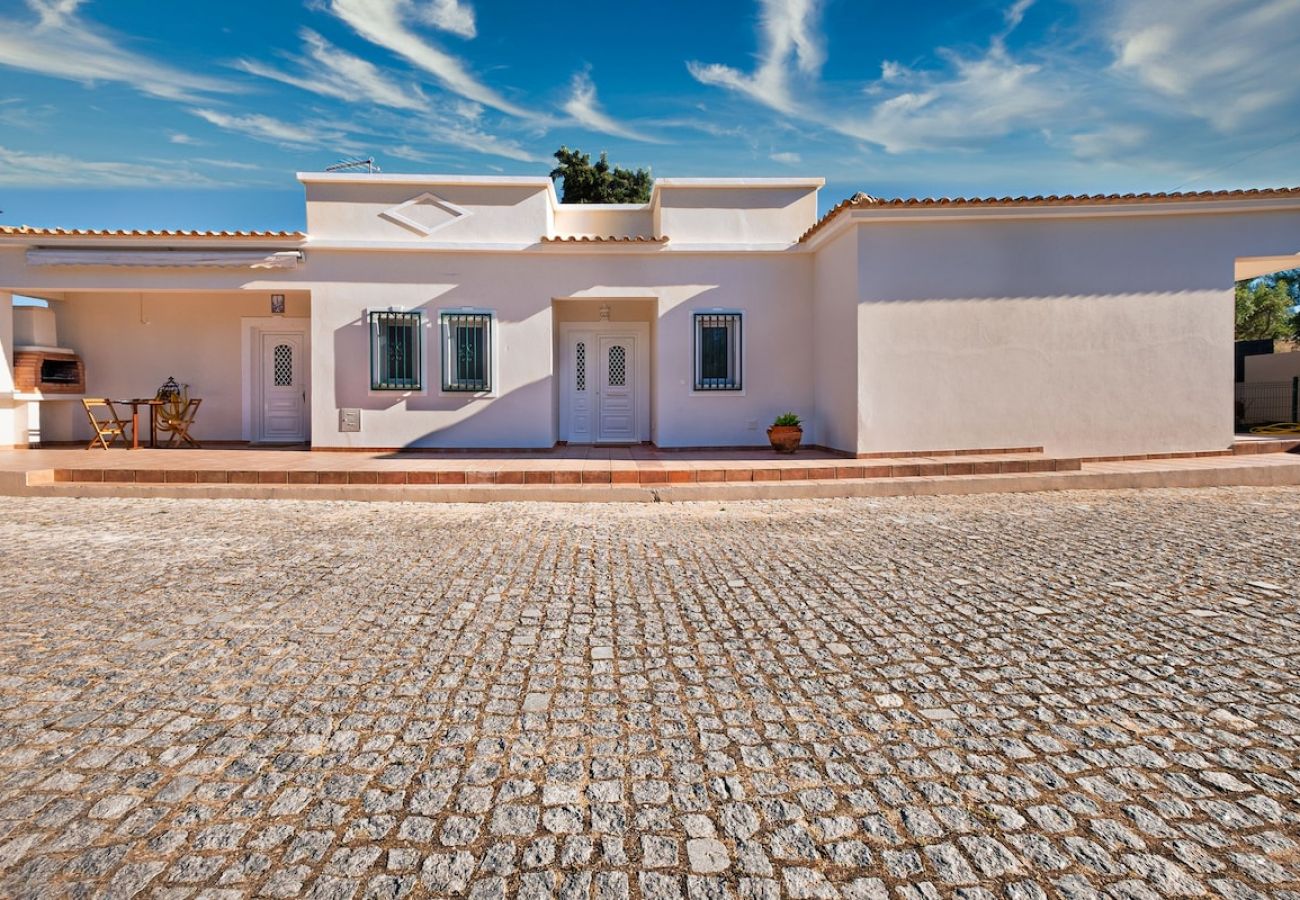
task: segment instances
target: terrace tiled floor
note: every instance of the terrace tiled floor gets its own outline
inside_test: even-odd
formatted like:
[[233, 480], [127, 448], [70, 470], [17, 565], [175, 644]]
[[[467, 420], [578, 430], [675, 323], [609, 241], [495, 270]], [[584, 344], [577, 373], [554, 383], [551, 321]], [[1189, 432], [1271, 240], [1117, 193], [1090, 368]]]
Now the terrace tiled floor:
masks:
[[1177, 897], [1300, 898], [1300, 574], [1295, 549], [1300, 490], [1282, 488], [652, 505], [265, 503], [223, 500], [0, 498], [0, 896], [205, 898], [503, 897], [668, 900]]

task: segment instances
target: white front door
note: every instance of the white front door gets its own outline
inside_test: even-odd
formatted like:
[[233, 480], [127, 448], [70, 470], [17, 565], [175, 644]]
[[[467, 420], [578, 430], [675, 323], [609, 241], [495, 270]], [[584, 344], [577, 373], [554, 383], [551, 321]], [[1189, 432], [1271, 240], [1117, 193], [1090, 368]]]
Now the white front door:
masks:
[[593, 346], [592, 335], [584, 332], [571, 336], [566, 377], [568, 379], [563, 396], [567, 397], [567, 434], [565, 439], [572, 443], [592, 443], [593, 437], [596, 385], [593, 367], [596, 350]]
[[254, 432], [255, 440], [271, 443], [295, 443], [307, 440], [306, 417], [307, 404], [306, 363], [303, 350], [305, 341], [302, 333], [262, 332], [260, 352], [260, 402], [256, 407], [260, 413], [258, 425]]
[[596, 440], [604, 442], [632, 442], [637, 440], [635, 339], [629, 335], [600, 335], [598, 343], [598, 354], [595, 367], [597, 372], [597, 391]]

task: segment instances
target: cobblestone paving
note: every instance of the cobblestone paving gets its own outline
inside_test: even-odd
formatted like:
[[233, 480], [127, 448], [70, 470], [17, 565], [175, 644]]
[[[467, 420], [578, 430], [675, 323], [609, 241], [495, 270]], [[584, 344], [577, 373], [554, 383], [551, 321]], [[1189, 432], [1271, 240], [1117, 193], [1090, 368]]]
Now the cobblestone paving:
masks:
[[0, 499], [0, 896], [235, 897], [707, 898], [1300, 897], [1300, 491], [1243, 489], [675, 506], [427, 506], [223, 501]]

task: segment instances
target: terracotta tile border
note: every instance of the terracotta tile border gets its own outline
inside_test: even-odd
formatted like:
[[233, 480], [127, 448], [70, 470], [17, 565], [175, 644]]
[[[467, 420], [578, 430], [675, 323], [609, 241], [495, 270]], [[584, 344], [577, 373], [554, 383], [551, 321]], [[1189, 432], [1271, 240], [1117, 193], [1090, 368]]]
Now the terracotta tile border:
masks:
[[1289, 446], [1300, 446], [1300, 442], [1274, 441], [1234, 445], [1233, 450], [1088, 457], [1046, 457], [1023, 453], [1026, 448], [1012, 448], [1005, 452], [1022, 458], [962, 460], [976, 451], [942, 451], [936, 460], [905, 456], [873, 463], [868, 456], [861, 461], [807, 460], [805, 464], [755, 465], [751, 459], [708, 461], [708, 466], [664, 464], [661, 460], [592, 460], [596, 467], [491, 469], [471, 466], [461, 469], [405, 470], [395, 469], [312, 470], [274, 469], [240, 470], [202, 469], [56, 468], [51, 471], [54, 482], [171, 484], [318, 485], [650, 485], [737, 482], [770, 482], [842, 479], [923, 478], [1004, 474], [1023, 474], [1080, 471], [1085, 463], [1101, 464], [1151, 460], [1165, 461], [1282, 452]]

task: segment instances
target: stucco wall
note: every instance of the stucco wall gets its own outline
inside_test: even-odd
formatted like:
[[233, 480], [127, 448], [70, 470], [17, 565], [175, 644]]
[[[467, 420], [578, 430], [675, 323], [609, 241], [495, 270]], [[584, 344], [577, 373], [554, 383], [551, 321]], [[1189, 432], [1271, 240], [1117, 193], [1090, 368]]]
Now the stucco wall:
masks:
[[816, 220], [817, 192], [816, 187], [729, 188], [721, 187], [659, 187], [656, 224], [661, 233], [677, 244], [777, 244], [794, 242]]
[[1282, 353], [1266, 354], [1245, 357], [1244, 361], [1245, 371], [1245, 382], [1249, 383], [1289, 381], [1293, 378], [1300, 376], [1300, 351]]
[[1222, 449], [1232, 440], [1233, 258], [1300, 237], [1300, 216], [1268, 213], [1251, 215], [1151, 216], [868, 224], [859, 228], [859, 451], [1043, 445], [1049, 452], [1089, 455]]
[[812, 328], [809, 355], [813, 375], [814, 431], [825, 446], [851, 452], [856, 450], [858, 437], [858, 333], [857, 236], [852, 230], [841, 233], [818, 250], [812, 266]]
[[[191, 396], [203, 398], [193, 433], [198, 440], [241, 440], [243, 408], [240, 317], [267, 316], [269, 306], [265, 295], [229, 293], [124, 294], [80, 291], [53, 302], [60, 345], [75, 349], [86, 363], [87, 395], [120, 398], [151, 396], [169, 376], [190, 385]], [[79, 401], [46, 401], [41, 405], [41, 436], [43, 441], [89, 440], [92, 434]], [[291, 294], [286, 298], [287, 316], [309, 316], [309, 301], [304, 294]]]
[[[314, 250], [308, 264], [313, 285], [313, 444], [325, 447], [548, 447], [557, 440], [553, 299], [599, 299], [616, 308], [620, 302], [656, 300], [659, 315], [652, 330], [655, 363], [651, 391], [656, 412], [654, 438], [661, 446], [752, 445], [764, 442], [763, 427], [780, 410], [811, 408], [811, 383], [806, 373], [809, 320], [805, 299], [811, 262], [806, 256], [709, 255], [667, 258], [664, 254], [580, 254], [558, 249], [554, 253], [521, 255], [472, 254], [382, 255]], [[440, 309], [462, 307], [486, 309], [496, 313], [496, 386], [491, 397], [440, 393], [440, 343], [435, 329]], [[415, 394], [369, 391], [367, 309], [392, 307], [424, 311], [427, 322], [424, 391]], [[745, 313], [745, 392], [693, 394], [693, 310], [738, 309]], [[361, 433], [339, 433], [338, 408], [361, 408]]]
[[[404, 242], [535, 243], [547, 230], [551, 215], [549, 195], [545, 186], [521, 184], [468, 185], [438, 183], [389, 183], [377, 182], [310, 183], [306, 185], [308, 231], [314, 240], [360, 240]], [[427, 235], [385, 217], [380, 214], [426, 193], [460, 207], [468, 213]], [[418, 210], [404, 214], [418, 219]]]
[[13, 398], [13, 351], [14, 337], [12, 295], [5, 292], [0, 292], [0, 448], [8, 448], [26, 441], [15, 434], [19, 424], [16, 420], [15, 406]]
[[626, 236], [652, 236], [654, 232], [653, 216], [648, 206], [627, 206], [584, 204], [561, 204], [555, 212], [554, 229], [557, 235]]

